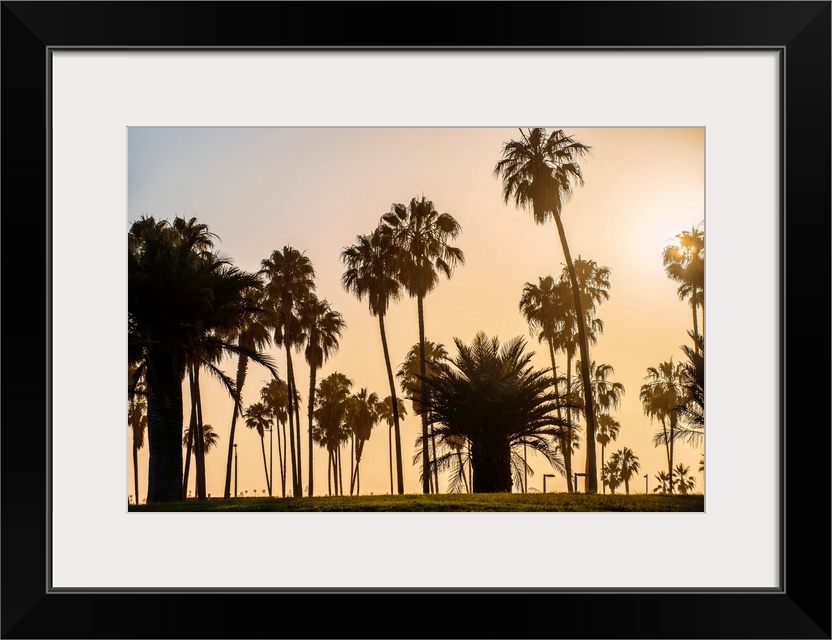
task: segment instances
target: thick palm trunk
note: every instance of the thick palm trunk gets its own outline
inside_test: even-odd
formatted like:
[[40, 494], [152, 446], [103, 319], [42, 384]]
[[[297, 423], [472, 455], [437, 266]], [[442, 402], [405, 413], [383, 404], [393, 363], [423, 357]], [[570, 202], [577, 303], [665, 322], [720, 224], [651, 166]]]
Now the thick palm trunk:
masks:
[[422, 380], [420, 380], [419, 391], [422, 437], [423, 446], [422, 447], [422, 475], [423, 493], [430, 493], [430, 479], [431, 475], [430, 466], [430, 454], [428, 438], [428, 424], [426, 412], [421, 410], [424, 405], [425, 386], [423, 380], [426, 377], [426, 365], [425, 342], [423, 296], [419, 295], [417, 300], [419, 338], [420, 360], [420, 373]]
[[240, 355], [238, 361], [236, 384], [236, 395], [231, 422], [228, 447], [227, 456], [226, 473], [223, 498], [230, 499], [232, 464], [236, 424], [239, 412], [238, 407], [240, 401], [242, 389], [246, 375], [248, 358], [244, 355]]
[[[395, 435], [396, 447], [396, 468], [397, 490], [400, 495], [404, 493], [403, 470], [401, 448], [401, 437], [396, 389], [388, 348], [384, 323], [384, 314], [379, 314], [379, 324], [384, 356], [391, 396]], [[391, 481], [391, 495], [392, 493], [392, 479]], [[392, 467], [392, 456], [391, 458], [391, 469]]]
[[264, 438], [261, 434], [261, 447], [264, 466], [265, 477], [267, 485], [267, 490], [271, 496], [271, 479], [269, 474], [266, 455], [265, 450]]
[[508, 443], [485, 441], [483, 442], [474, 442], [472, 450], [472, 464], [474, 468], [474, 476], [473, 493], [496, 493], [511, 492], [512, 486], [510, 448]]
[[294, 403], [293, 380], [291, 373], [291, 359], [289, 343], [287, 339], [286, 344], [287, 372], [287, 410], [289, 429], [289, 440], [292, 468], [292, 493], [293, 497], [300, 497], [298, 475], [298, 461], [296, 460], [295, 437], [293, 407]]
[[316, 367], [310, 364], [310, 386], [307, 404], [308, 406], [308, 476], [309, 480], [308, 487], [308, 496], [313, 497], [313, 482], [314, 478], [313, 469], [313, 439], [312, 435], [313, 427], [313, 413], [316, 373]]
[[192, 393], [194, 393], [196, 399], [197, 419], [197, 430], [194, 441], [195, 464], [196, 478], [196, 495], [197, 499], [203, 500], [207, 499], [207, 493], [205, 469], [205, 460], [203, 420], [202, 411], [199, 381], [199, 366], [194, 364], [193, 369], [193, 384]]
[[[572, 493], [576, 490], [573, 483], [572, 462], [572, 432], [571, 428], [567, 430], [566, 441], [566, 445], [564, 449], [564, 463], [566, 471], [567, 481], [567, 492]], [[571, 372], [572, 368], [571, 363], [571, 356], [567, 356], [567, 389], [571, 391]], [[570, 428], [572, 423], [572, 409], [567, 407], [567, 416]]]
[[185, 369], [177, 370], [172, 357], [166, 354], [152, 354], [152, 365], [148, 369], [148, 447], [149, 455], [147, 503], [181, 501], [183, 464], [182, 447], [183, 408], [182, 403], [182, 380]]
[[625, 483], [625, 487], [626, 495], [628, 495], [630, 494], [629, 487], [629, 478], [625, 478], [624, 483]]
[[578, 333], [585, 404], [585, 408], [587, 427], [586, 442], [585, 489], [587, 493], [593, 494], [597, 493], [597, 469], [595, 445], [595, 437], [596, 433], [594, 407], [592, 395], [589, 365], [590, 361], [585, 317], [582, 309], [577, 278], [560, 216], [556, 211], [554, 216], [568, 270], [576, 312], [576, 322], [578, 326]]

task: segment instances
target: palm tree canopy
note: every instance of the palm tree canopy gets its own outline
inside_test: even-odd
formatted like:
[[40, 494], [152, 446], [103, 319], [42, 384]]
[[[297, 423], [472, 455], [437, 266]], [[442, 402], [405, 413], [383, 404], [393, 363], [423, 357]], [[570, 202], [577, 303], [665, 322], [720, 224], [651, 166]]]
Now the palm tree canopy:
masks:
[[270, 257], [261, 261], [261, 274], [267, 279], [266, 286], [267, 304], [272, 315], [271, 324], [274, 329], [274, 342], [279, 346], [284, 346], [286, 334], [290, 335], [291, 346], [300, 346], [304, 341], [299, 320], [297, 316], [296, 307], [306, 296], [315, 291], [315, 271], [310, 259], [293, 247], [284, 246], [282, 250], [274, 250]]
[[393, 204], [390, 212], [382, 215], [382, 223], [392, 230], [395, 243], [400, 247], [398, 279], [412, 297], [423, 297], [437, 285], [441, 274], [449, 279], [458, 264], [464, 264], [465, 259], [463, 251], [449, 243], [461, 233], [461, 226], [450, 213], [438, 213], [433, 203], [422, 196], [421, 200], [414, 197], [407, 206], [403, 204]]
[[683, 369], [681, 364], [674, 363], [672, 358], [661, 363], [656, 367], [648, 367], [645, 381], [640, 390], [640, 397], [645, 413], [652, 418], [662, 420], [668, 418], [674, 419], [678, 414], [678, 409], [684, 390], [682, 384], [683, 380], [682, 375]]
[[[202, 424], [203, 440], [203, 448], [206, 453], [217, 445], [219, 440], [219, 436], [210, 424]], [[190, 436], [190, 426], [184, 430], [182, 442], [183, 446], [187, 446]], [[194, 436], [199, 432], [196, 430]]]
[[617, 439], [621, 427], [620, 423], [607, 413], [600, 413], [597, 417], [597, 425], [596, 440], [601, 444], [605, 446], [611, 442]]
[[390, 226], [381, 224], [371, 234], [356, 236], [356, 243], [344, 249], [341, 254], [341, 259], [346, 269], [341, 278], [343, 287], [354, 294], [360, 300], [367, 298], [371, 313], [376, 316], [385, 314], [391, 301], [401, 299], [402, 287], [396, 276], [401, 272], [402, 249], [396, 242]]
[[502, 177], [502, 196], [505, 204], [512, 200], [518, 208], [531, 210], [535, 221], [540, 225], [555, 215], [560, 215], [563, 205], [572, 194], [572, 181], [583, 185], [583, 176], [577, 160], [585, 156], [591, 148], [567, 136], [559, 129], [547, 134], [546, 128], [531, 128], [526, 131], [520, 130], [521, 138], [503, 144], [502, 156], [494, 168], [494, 177]]
[[306, 341], [305, 357], [310, 367], [320, 368], [327, 359], [339, 349], [339, 342], [346, 324], [341, 314], [333, 309], [328, 301], [319, 299], [313, 294], [309, 294], [299, 302], [299, 316], [300, 324], [303, 328]]
[[[419, 381], [420, 369], [420, 351], [419, 344], [415, 343], [408, 351], [403, 362], [399, 366], [396, 375], [405, 394], [413, 403], [414, 411], [418, 414]], [[448, 353], [442, 343], [437, 343], [425, 339], [425, 352], [426, 374], [431, 375], [438, 371], [437, 365], [448, 359]]]
[[346, 416], [347, 427], [354, 433], [356, 438], [360, 441], [365, 441], [370, 438], [372, 429], [379, 420], [380, 401], [378, 395], [374, 392], [370, 392], [365, 388], [361, 388], [359, 392], [350, 397], [347, 403]]
[[260, 437], [264, 437], [265, 431], [271, 426], [271, 417], [268, 409], [262, 401], [251, 405], [244, 412], [246, 426], [251, 429], [255, 429]]
[[[388, 395], [381, 402], [379, 406], [379, 419], [385, 421], [391, 428], [394, 424], [394, 417], [392, 403], [392, 396]], [[408, 414], [407, 413], [404, 402], [401, 398], [397, 398], [396, 400], [399, 419], [401, 419]]]
[[634, 474], [638, 473], [640, 466], [638, 458], [631, 449], [626, 447], [613, 453], [610, 457], [610, 464], [617, 469], [622, 481], [628, 481]]
[[[589, 366], [590, 374], [590, 382], [594, 405], [600, 411], [606, 411], [617, 408], [625, 391], [623, 383], [610, 381], [609, 376], [614, 375], [614, 368], [607, 364], [596, 364], [593, 360]], [[583, 396], [583, 381], [580, 374], [580, 361], [577, 361], [575, 368], [577, 375], [573, 382], [573, 392]]]
[[[676, 236], [677, 242], [664, 248], [662, 256], [667, 275], [671, 279], [681, 284], [677, 291], [680, 299], [684, 300], [692, 296], [696, 292], [704, 291], [704, 232], [694, 227], [689, 231], [684, 231]], [[698, 300], [696, 305], [701, 305], [703, 300]]]
[[563, 331], [563, 326], [567, 321], [567, 317], [570, 312], [574, 315], [574, 305], [570, 297], [568, 286], [556, 280], [551, 276], [538, 277], [538, 284], [525, 283], [518, 308], [532, 331], [539, 331], [537, 338], [539, 342], [551, 341], [554, 346]]
[[313, 428], [313, 441], [331, 450], [336, 448], [350, 436], [346, 429], [344, 423], [353, 382], [343, 374], [339, 372], [335, 372], [321, 380], [317, 386], [314, 403], [315, 408], [313, 414], [317, 424]]
[[261, 388], [260, 395], [261, 401], [265, 406], [271, 418], [282, 424], [288, 420], [288, 388], [286, 384], [276, 378], [267, 383]]

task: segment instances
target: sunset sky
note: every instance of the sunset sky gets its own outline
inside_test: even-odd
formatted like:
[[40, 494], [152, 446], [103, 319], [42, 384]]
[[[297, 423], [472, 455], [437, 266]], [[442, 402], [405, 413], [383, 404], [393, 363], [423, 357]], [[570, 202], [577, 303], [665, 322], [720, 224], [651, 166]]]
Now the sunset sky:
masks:
[[[144, 214], [164, 219], [196, 217], [221, 238], [216, 247], [244, 270], [255, 271], [270, 253], [287, 245], [307, 254], [316, 269], [317, 294], [342, 313], [347, 326], [339, 350], [318, 373], [318, 380], [337, 370], [354, 381], [353, 391], [365, 387], [383, 397], [389, 394], [377, 322], [363, 302], [342, 290], [340, 252], [360, 234], [370, 233], [392, 204], [424, 196], [459, 222], [463, 230], [454, 243], [465, 253], [465, 262], [425, 299], [426, 338], [444, 344], [452, 356], [454, 337], [469, 343], [479, 329], [504, 341], [523, 335], [541, 368], [550, 366], [548, 357], [517, 309], [524, 283], [560, 273], [565, 262], [554, 224], [536, 225], [530, 214], [502, 201], [500, 181], [492, 175], [504, 142], [520, 137], [517, 128], [132, 128], [128, 130], [128, 225]], [[640, 477], [631, 483], [631, 491], [644, 492], [644, 473], [649, 474], [649, 490], [656, 486], [655, 474], [667, 468], [664, 448], [650, 442], [659, 425], [644, 415], [638, 392], [648, 368], [666, 360], [681, 361], [692, 319], [689, 304], [680, 300], [662, 265], [662, 250], [681, 231], [704, 227], [704, 177], [705, 137], [703, 128], [565, 128], [565, 132], [592, 148], [581, 164], [586, 183], [563, 208], [563, 220], [573, 258], [591, 259], [611, 270], [610, 300], [597, 307], [606, 329], [591, 352], [593, 361], [614, 366], [613, 379], [626, 387], [621, 406], [612, 415], [622, 424], [618, 440], [607, 446], [607, 455], [626, 445], [641, 461]], [[207, 455], [207, 488], [211, 495], [222, 496], [232, 401], [216, 382], [203, 375], [204, 420], [220, 434], [219, 445]], [[361, 493], [389, 493], [388, 428], [380, 423], [365, 446], [361, 477]], [[386, 319], [391, 360], [396, 368], [418, 337], [416, 300], [406, 297], [392, 305]], [[239, 489], [261, 493], [266, 486], [258, 435], [238, 420]], [[408, 414], [401, 425], [406, 493], [420, 493], [419, 468], [411, 463], [420, 422], [407, 401]], [[698, 465], [702, 449], [678, 443], [674, 463], [688, 464], [699, 492], [705, 487]], [[243, 405], [257, 401], [268, 372], [253, 364], [243, 389]], [[326, 451], [315, 447], [315, 494], [326, 493]], [[545, 459], [529, 456], [534, 473], [529, 487], [542, 490], [544, 474], [554, 473]], [[310, 372], [301, 354], [293, 354], [297, 383], [305, 402]], [[139, 454], [140, 492], [146, 498], [147, 446]], [[302, 406], [303, 470], [306, 485], [306, 413]], [[286, 374], [285, 352], [272, 348], [281, 376]], [[547, 490], [566, 491], [564, 477], [547, 480]], [[126, 493], [133, 494], [132, 460], [127, 460]], [[583, 471], [585, 448], [583, 442], [574, 461], [575, 470]], [[231, 376], [236, 369], [236, 358], [220, 365]], [[131, 440], [124, 430], [128, 459]], [[185, 421], [190, 412], [185, 394]], [[274, 464], [279, 464], [275, 441]]]

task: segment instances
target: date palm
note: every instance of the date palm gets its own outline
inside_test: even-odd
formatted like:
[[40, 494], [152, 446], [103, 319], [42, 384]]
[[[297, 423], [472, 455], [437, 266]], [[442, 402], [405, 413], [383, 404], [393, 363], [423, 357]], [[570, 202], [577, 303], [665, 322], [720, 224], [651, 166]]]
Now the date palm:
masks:
[[250, 405], [244, 412], [245, 423], [248, 428], [256, 430], [261, 440], [261, 447], [266, 483], [270, 496], [272, 493], [272, 478], [270, 477], [265, 450], [264, 436], [267, 428], [270, 428], [271, 422], [271, 417], [268, 409], [262, 401]]
[[261, 261], [261, 272], [266, 278], [266, 300], [270, 313], [270, 325], [274, 332], [274, 343], [286, 350], [286, 373], [288, 388], [288, 407], [290, 450], [290, 456], [292, 464], [292, 491], [294, 497], [300, 497], [302, 493], [302, 469], [300, 445], [300, 431], [298, 402], [299, 396], [295, 382], [291, 353], [293, 349], [299, 349], [304, 343], [303, 329], [297, 315], [297, 307], [304, 298], [315, 291], [315, 271], [310, 259], [293, 247], [284, 246], [282, 250], [276, 250], [271, 253], [270, 257]]
[[[536, 370], [530, 365], [534, 353], [525, 351], [526, 342], [520, 336], [502, 345], [497, 338], [489, 338], [480, 331], [469, 346], [455, 338], [458, 355], [454, 358], [437, 364], [437, 372], [422, 379], [428, 390], [421, 410], [429, 415], [435, 430], [435, 437], [443, 446], [452, 438], [456, 446], [460, 438], [467, 443], [471, 458], [474, 492], [510, 492], [512, 488], [512, 450], [527, 446], [543, 455], [560, 474], [564, 472], [561, 455], [552, 442], [561, 428], [568, 427], [566, 421], [556, 417], [557, 405], [567, 406], [567, 399], [554, 393], [549, 369]], [[433, 460], [432, 465], [448, 464], [453, 458], [450, 454]]]
[[400, 403], [397, 395], [387, 341], [384, 319], [391, 302], [400, 299], [402, 294], [402, 287], [397, 278], [400, 270], [402, 248], [395, 243], [391, 226], [379, 225], [371, 234], [357, 236], [356, 243], [344, 249], [341, 254], [341, 260], [346, 268], [341, 280], [344, 288], [355, 295], [360, 300], [367, 298], [370, 313], [378, 318], [383, 352], [391, 397], [392, 423], [395, 439], [397, 492], [404, 494], [403, 464], [402, 457], [400, 420]]
[[694, 227], [689, 231], [684, 231], [676, 236], [676, 242], [664, 248], [662, 256], [666, 272], [669, 278], [679, 283], [677, 291], [680, 300], [690, 299], [693, 322], [694, 350], [698, 353], [700, 347], [695, 337], [705, 333], [699, 331], [697, 309], [701, 307], [703, 311], [703, 325], [704, 323], [704, 232]]
[[149, 469], [147, 503], [182, 500], [183, 454], [180, 440], [183, 426], [183, 406], [182, 383], [191, 363], [205, 361], [209, 370], [233, 388], [234, 383], [201, 354], [221, 352], [227, 355], [245, 354], [277, 375], [270, 358], [263, 353], [245, 348], [224, 338], [238, 325], [245, 306], [245, 292], [259, 285], [258, 276], [243, 271], [231, 264], [230, 259], [212, 250], [214, 235], [193, 219], [176, 218], [173, 222], [144, 217], [131, 225], [128, 235], [128, 362], [145, 364], [148, 410]]
[[313, 417], [316, 374], [326, 360], [339, 349], [339, 341], [346, 326], [342, 314], [332, 309], [328, 301], [319, 299], [314, 294], [310, 294], [301, 300], [299, 307], [299, 321], [305, 332], [306, 340], [305, 357], [310, 369], [310, 375], [309, 398], [307, 402], [308, 412], [308, 475], [309, 479], [308, 488], [308, 496], [313, 496]]
[[[407, 413], [404, 401], [400, 398], [396, 398], [394, 406], [393, 396], [387, 396], [381, 402], [379, 409], [379, 419], [387, 423], [388, 427], [388, 442], [390, 469], [390, 490], [391, 496], [394, 492], [393, 450], [393, 440], [392, 431], [397, 421], [402, 419]], [[403, 486], [399, 485], [401, 488], [400, 493], [403, 493]], [[397, 454], [398, 458], [400, 461], [400, 455]]]
[[[503, 144], [502, 156], [494, 168], [494, 176], [502, 179], [502, 193], [504, 204], [512, 200], [517, 208], [530, 210], [536, 223], [541, 225], [551, 219], [555, 222], [571, 285], [577, 318], [578, 340], [585, 390], [590, 388], [588, 331], [580, 299], [578, 283], [561, 216], [564, 203], [569, 199], [573, 191], [572, 182], [583, 185], [583, 174], [577, 161], [589, 152], [589, 147], [568, 136], [560, 129], [548, 134], [545, 128], [531, 128], [526, 131], [520, 130], [521, 140], [512, 140]], [[586, 459], [587, 493], [597, 493], [597, 467], [595, 451], [595, 414], [591, 394], [586, 393], [584, 398], [587, 421], [587, 455]]]
[[625, 447], [617, 451], [612, 454], [610, 460], [610, 465], [618, 470], [618, 475], [625, 485], [626, 494], [629, 495], [629, 479], [640, 470], [640, 464], [638, 458], [631, 449]]
[[607, 413], [599, 413], [597, 417], [597, 425], [598, 429], [596, 439], [602, 447], [601, 463], [603, 468], [605, 461], [605, 447], [612, 441], [616, 441], [621, 427], [620, 423]]
[[[413, 198], [407, 206], [403, 204], [393, 204], [390, 212], [382, 216], [383, 223], [392, 229], [395, 243], [402, 249], [398, 278], [410, 296], [417, 298], [420, 354], [420, 375], [423, 379], [426, 374], [424, 299], [439, 283], [440, 275], [450, 278], [457, 265], [464, 264], [464, 253], [449, 243], [461, 233], [461, 226], [451, 214], [438, 212], [433, 203], [422, 195], [421, 199]], [[424, 453], [422, 473], [423, 493], [429, 493], [429, 454], [426, 448]], [[428, 416], [422, 412], [422, 440], [428, 442]], [[424, 385], [419, 381], [419, 400], [424, 401]]]
[[678, 438], [676, 428], [680, 411], [680, 407], [684, 392], [683, 381], [683, 369], [681, 365], [673, 363], [672, 356], [669, 361], [662, 362], [656, 367], [649, 367], [645, 378], [646, 382], [641, 386], [640, 397], [645, 413], [652, 419], [658, 419], [663, 427], [654, 435], [653, 442], [654, 446], [665, 445], [668, 465], [668, 475], [670, 479], [669, 489], [671, 494], [674, 488], [673, 469], [674, 441]]

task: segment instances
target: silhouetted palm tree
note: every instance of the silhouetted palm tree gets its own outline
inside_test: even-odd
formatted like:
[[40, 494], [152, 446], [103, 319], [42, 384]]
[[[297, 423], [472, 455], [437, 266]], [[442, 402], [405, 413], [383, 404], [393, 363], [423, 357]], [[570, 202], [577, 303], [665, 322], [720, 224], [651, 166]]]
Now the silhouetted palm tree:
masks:
[[611, 494], [615, 495], [615, 491], [621, 483], [620, 470], [611, 460], [610, 462], [603, 464], [601, 468], [601, 477], [603, 486], [610, 488]]
[[305, 358], [310, 368], [310, 377], [309, 398], [307, 402], [308, 412], [308, 445], [309, 449], [308, 466], [308, 496], [313, 496], [313, 439], [312, 434], [315, 385], [317, 370], [323, 366], [324, 361], [337, 351], [339, 347], [339, 340], [346, 325], [341, 314], [331, 308], [330, 303], [325, 300], [319, 300], [314, 294], [310, 294], [301, 300], [299, 307], [299, 321], [305, 332], [306, 338]]
[[[210, 424], [201, 424], [192, 430], [190, 426], [183, 431], [182, 441], [182, 445], [187, 446], [190, 444], [194, 445], [200, 439], [198, 434], [202, 434], [201, 442], [199, 448], [193, 446], [194, 457], [199, 449], [205, 456], [210, 450], [218, 445], [219, 435], [215, 432]], [[197, 493], [197, 498], [201, 497]]]
[[[182, 385], [188, 365], [204, 353], [244, 354], [277, 374], [271, 361], [265, 354], [244, 348], [223, 338], [239, 324], [245, 305], [245, 292], [258, 285], [257, 277], [230, 264], [229, 259], [211, 251], [214, 236], [204, 225], [178, 218], [172, 223], [144, 217], [131, 225], [128, 235], [128, 340], [129, 362], [145, 364], [148, 407], [149, 470], [147, 503], [182, 500], [183, 456], [180, 442], [183, 424]], [[234, 383], [208, 361], [208, 369], [233, 389]]]
[[387, 396], [381, 402], [379, 410], [379, 419], [385, 421], [388, 426], [388, 442], [390, 466], [390, 493], [393, 494], [394, 490], [393, 451], [393, 443], [392, 430], [397, 421], [402, 419], [407, 414], [404, 402], [401, 398], [397, 398], [395, 402], [396, 408], [394, 412], [393, 396]]
[[[264, 291], [259, 287], [246, 292], [249, 306], [243, 313], [236, 337], [238, 345], [254, 350], [261, 351], [271, 344], [271, 337], [266, 322], [264, 307]], [[242, 353], [238, 358], [238, 363], [235, 383], [236, 389], [236, 401], [233, 408], [226, 462], [226, 470], [224, 490], [224, 498], [228, 499], [231, 495], [232, 464], [237, 420], [242, 402], [242, 390], [246, 379], [248, 364], [248, 357]]]
[[370, 437], [373, 428], [379, 420], [379, 409], [380, 401], [376, 392], [370, 392], [365, 388], [361, 388], [358, 393], [351, 396], [347, 403], [346, 422], [347, 427], [354, 436], [355, 446], [355, 467], [350, 479], [350, 496], [356, 489], [356, 496], [360, 491], [360, 464], [365, 444]]
[[704, 439], [704, 340], [702, 336], [696, 336], [694, 340], [698, 348], [693, 349], [684, 344], [681, 348], [689, 360], [681, 364], [681, 373], [683, 394], [679, 408], [680, 419], [677, 427], [678, 431], [678, 437], [694, 447], [702, 444]]
[[345, 425], [345, 420], [352, 383], [343, 373], [334, 372], [320, 381], [316, 390], [314, 415], [316, 422], [313, 432], [313, 441], [328, 450], [328, 493], [332, 495], [332, 476], [335, 475], [335, 494], [340, 495], [343, 491], [340, 481], [340, 460], [339, 453], [341, 445], [350, 438]]
[[675, 477], [672, 483], [680, 495], [685, 495], [691, 493], [695, 487], [696, 479], [689, 475], [690, 467], [679, 463], [674, 467]]
[[[458, 355], [451, 360], [437, 364], [437, 372], [422, 379], [427, 388], [426, 401], [419, 410], [430, 414], [437, 440], [442, 444], [451, 437], [467, 441], [473, 468], [473, 492], [510, 492], [512, 488], [512, 448], [527, 446], [541, 453], [560, 474], [564, 472], [562, 459], [551, 439], [557, 436], [558, 428], [568, 426], [555, 416], [557, 405], [566, 406], [568, 400], [554, 393], [549, 369], [535, 370], [530, 364], [533, 352], [525, 353], [525, 341], [518, 337], [501, 346], [499, 340], [478, 332], [470, 346], [455, 338]], [[451, 452], [431, 462], [437, 465], [447, 465], [455, 458]]]
[[271, 315], [270, 324], [274, 330], [274, 341], [276, 345], [285, 347], [287, 367], [289, 433], [292, 465], [292, 488], [294, 497], [300, 497], [302, 493], [302, 470], [300, 444], [300, 432], [297, 388], [295, 382], [291, 354], [292, 348], [300, 348], [304, 341], [303, 329], [297, 316], [297, 304], [315, 290], [315, 271], [310, 259], [292, 247], [285, 246], [281, 251], [274, 250], [268, 259], [261, 260], [262, 272], [267, 278], [266, 288], [267, 302]]
[[[261, 388], [260, 395], [261, 401], [266, 407], [269, 417], [275, 422], [271, 427], [277, 435], [279, 465], [281, 481], [281, 492], [282, 498], [286, 496], [287, 455], [288, 457], [286, 426], [288, 418], [288, 386], [280, 380], [273, 379]], [[272, 489], [275, 489], [272, 482]]]
[[597, 416], [597, 432], [596, 439], [602, 447], [601, 463], [603, 468], [605, 461], [605, 446], [611, 442], [617, 440], [620, 429], [620, 423], [607, 413], [599, 413]]
[[342, 285], [360, 300], [367, 298], [370, 312], [378, 318], [384, 357], [391, 397], [392, 417], [395, 436], [397, 490], [399, 494], [404, 494], [403, 467], [401, 441], [401, 432], [399, 422], [399, 406], [388, 347], [384, 319], [390, 303], [399, 299], [402, 293], [401, 285], [397, 279], [401, 269], [401, 248], [395, 243], [391, 226], [381, 225], [369, 235], [357, 236], [355, 244], [344, 249], [341, 254], [341, 259], [346, 268], [342, 278]]
[[618, 475], [625, 485], [626, 494], [629, 495], [629, 481], [633, 474], [638, 473], [640, 466], [638, 458], [631, 449], [625, 447], [611, 454], [610, 462], [610, 466], [618, 470]]
[[[525, 132], [521, 129], [521, 140], [504, 143], [501, 160], [495, 165], [494, 176], [502, 178], [502, 195], [505, 203], [512, 199], [518, 208], [530, 209], [536, 223], [543, 224], [550, 218], [555, 221], [570, 280], [577, 317], [578, 341], [581, 360], [584, 364], [582, 372], [585, 388], [589, 389], [590, 377], [588, 366], [590, 359], [586, 324], [580, 299], [578, 282], [561, 218], [563, 204], [571, 196], [573, 180], [582, 185], [583, 176], [577, 160], [587, 154], [589, 147], [568, 136], [560, 129], [548, 134], [545, 128], [533, 128]], [[591, 395], [586, 393], [584, 413], [587, 417], [587, 493], [597, 493], [597, 465], [595, 457], [595, 415]]]
[[659, 482], [659, 484], [653, 490], [654, 493], [660, 493], [664, 494], [668, 493], [668, 490], [671, 485], [670, 477], [665, 471], [661, 471], [654, 476]]
[[649, 367], [645, 377], [646, 383], [642, 385], [640, 395], [645, 413], [652, 419], [659, 419], [663, 428], [655, 434], [653, 440], [654, 446], [664, 445], [666, 449], [670, 482], [670, 492], [673, 493], [673, 466], [674, 444], [677, 437], [676, 428], [678, 420], [680, 403], [684, 392], [682, 384], [682, 370], [680, 364], [674, 364], [672, 358], [654, 367]]
[[244, 412], [245, 422], [248, 428], [256, 430], [261, 440], [261, 448], [266, 482], [270, 495], [272, 491], [272, 480], [270, 476], [267, 461], [265, 450], [264, 437], [266, 429], [271, 427], [271, 417], [268, 409], [264, 403], [259, 402], [250, 405]]
[[[677, 291], [680, 300], [690, 299], [693, 321], [693, 336], [704, 335], [704, 329], [700, 332], [698, 327], [697, 308], [701, 307], [703, 311], [703, 325], [704, 323], [704, 232], [694, 227], [689, 231], [684, 231], [676, 236], [677, 242], [664, 248], [663, 253], [663, 261], [668, 277], [680, 284]], [[694, 350], [699, 352], [699, 344], [694, 340]]]
[[138, 451], [143, 448], [148, 421], [147, 414], [146, 392], [143, 382], [143, 370], [135, 365], [130, 365], [128, 372], [128, 424], [132, 432], [132, 449], [135, 495], [136, 504], [139, 504], [138, 455]]
[[[398, 279], [410, 295], [417, 298], [420, 354], [420, 376], [426, 376], [424, 297], [439, 284], [440, 273], [450, 278], [456, 266], [464, 263], [464, 253], [449, 243], [461, 233], [461, 226], [450, 213], [438, 213], [433, 203], [424, 197], [420, 199], [413, 198], [407, 206], [403, 204], [393, 204], [390, 212], [381, 217], [384, 223], [393, 230], [395, 242], [402, 250]], [[423, 459], [423, 493], [429, 493], [429, 455], [426, 449]], [[428, 441], [428, 428], [427, 415], [422, 413], [422, 439]], [[424, 386], [420, 384], [420, 398], [424, 392]]]

